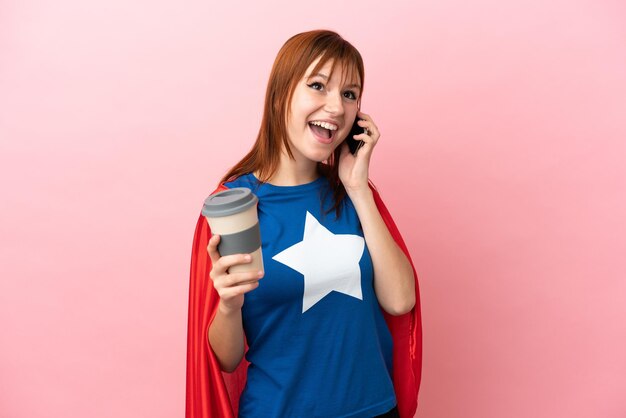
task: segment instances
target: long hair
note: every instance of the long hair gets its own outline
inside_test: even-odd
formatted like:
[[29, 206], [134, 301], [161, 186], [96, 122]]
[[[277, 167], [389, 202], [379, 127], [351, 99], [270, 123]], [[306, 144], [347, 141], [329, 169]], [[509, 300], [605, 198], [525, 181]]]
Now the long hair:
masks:
[[[297, 34], [288, 39], [277, 54], [270, 74], [266, 92], [262, 122], [255, 142], [248, 154], [225, 174], [221, 182], [229, 181], [241, 175], [257, 171], [259, 180], [264, 183], [269, 180], [279, 167], [281, 151], [283, 147], [292, 160], [294, 157], [289, 145], [287, 131], [287, 121], [290, 116], [290, 105], [295, 88], [312, 62], [321, 57], [312, 73], [317, 73], [329, 59], [333, 61], [329, 77], [330, 78], [337, 64], [342, 65], [343, 77], [341, 84], [352, 78], [355, 72], [360, 76], [361, 90], [357, 102], [359, 109], [364, 85], [364, 67], [362, 58], [358, 50], [336, 32], [328, 30], [314, 30]], [[345, 189], [338, 177], [338, 166], [341, 146], [338, 146], [325, 162], [318, 162], [318, 172], [329, 179], [334, 198], [334, 205], [329, 211], [334, 209], [339, 217], [341, 204], [346, 194]]]

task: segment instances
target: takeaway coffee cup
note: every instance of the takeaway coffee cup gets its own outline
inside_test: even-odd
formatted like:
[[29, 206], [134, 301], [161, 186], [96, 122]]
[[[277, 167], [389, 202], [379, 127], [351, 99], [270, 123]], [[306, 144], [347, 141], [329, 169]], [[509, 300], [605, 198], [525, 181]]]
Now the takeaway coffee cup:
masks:
[[226, 190], [216, 193], [206, 198], [203, 206], [202, 213], [206, 218], [213, 234], [219, 234], [221, 238], [217, 248], [221, 256], [236, 254], [251, 254], [252, 262], [235, 265], [229, 268], [229, 273], [252, 271], [264, 271], [261, 248], [261, 241], [257, 210], [258, 198], [247, 188], [240, 187]]

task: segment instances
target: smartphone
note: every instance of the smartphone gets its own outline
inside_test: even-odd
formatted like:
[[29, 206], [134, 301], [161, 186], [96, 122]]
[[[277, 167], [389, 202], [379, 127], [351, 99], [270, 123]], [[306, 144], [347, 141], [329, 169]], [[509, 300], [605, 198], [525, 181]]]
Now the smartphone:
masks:
[[363, 146], [364, 142], [361, 140], [354, 139], [352, 135], [357, 135], [365, 132], [365, 129], [363, 127], [359, 126], [357, 122], [362, 119], [356, 117], [350, 132], [346, 139], [348, 145], [351, 153], [355, 155], [359, 149]]

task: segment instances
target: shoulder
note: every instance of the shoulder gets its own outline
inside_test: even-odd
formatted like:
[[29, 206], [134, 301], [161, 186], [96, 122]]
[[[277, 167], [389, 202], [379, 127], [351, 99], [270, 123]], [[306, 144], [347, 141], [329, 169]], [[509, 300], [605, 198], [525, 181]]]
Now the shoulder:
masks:
[[249, 188], [255, 184], [255, 178], [251, 173], [247, 173], [241, 175], [237, 177], [232, 178], [227, 181], [220, 184], [220, 187], [230, 188], [239, 187], [245, 187]]
[[212, 195], [222, 191], [225, 190], [229, 189], [231, 187], [229, 187], [224, 183], [220, 183], [210, 194]]
[[246, 187], [250, 188], [253, 182], [251, 178], [251, 174], [245, 174], [240, 176], [232, 178], [226, 181], [218, 183], [212, 190], [211, 195], [219, 192], [225, 190], [237, 187]]

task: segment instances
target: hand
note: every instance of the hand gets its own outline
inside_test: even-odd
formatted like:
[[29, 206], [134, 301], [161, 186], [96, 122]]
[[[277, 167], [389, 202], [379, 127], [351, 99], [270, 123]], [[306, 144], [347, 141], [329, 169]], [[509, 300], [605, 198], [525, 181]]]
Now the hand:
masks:
[[339, 166], [339, 177], [343, 184], [348, 194], [368, 189], [368, 179], [369, 165], [374, 147], [380, 137], [379, 130], [369, 115], [363, 113], [359, 110], [356, 116], [364, 120], [358, 121], [358, 125], [368, 130], [368, 133], [364, 133], [354, 136], [354, 139], [361, 140], [364, 142], [363, 146], [357, 151], [356, 155], [352, 155], [346, 142], [342, 144]]
[[221, 257], [217, 249], [220, 239], [220, 235], [213, 235], [209, 241], [207, 248], [212, 264], [210, 276], [213, 281], [214, 287], [218, 293], [220, 298], [220, 307], [227, 313], [242, 309], [244, 299], [244, 294], [258, 287], [258, 281], [263, 277], [263, 273], [258, 271], [235, 273], [228, 273], [228, 269], [233, 266], [239, 264], [251, 263], [251, 254], [235, 254]]

